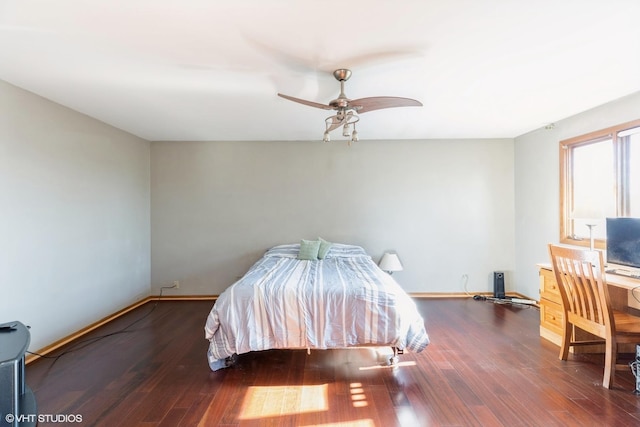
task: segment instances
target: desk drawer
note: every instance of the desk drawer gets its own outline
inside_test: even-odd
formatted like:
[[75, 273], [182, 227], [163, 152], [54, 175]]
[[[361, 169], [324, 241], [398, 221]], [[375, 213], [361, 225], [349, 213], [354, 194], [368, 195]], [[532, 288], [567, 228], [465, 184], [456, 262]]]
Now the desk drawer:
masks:
[[546, 299], [554, 302], [558, 304], [562, 304], [562, 300], [560, 294], [560, 292], [553, 273], [551, 270], [541, 269], [539, 271], [540, 289], [540, 293], [541, 299]]
[[541, 298], [540, 303], [540, 325], [545, 328], [560, 335], [562, 334], [562, 327], [563, 311], [561, 305]]

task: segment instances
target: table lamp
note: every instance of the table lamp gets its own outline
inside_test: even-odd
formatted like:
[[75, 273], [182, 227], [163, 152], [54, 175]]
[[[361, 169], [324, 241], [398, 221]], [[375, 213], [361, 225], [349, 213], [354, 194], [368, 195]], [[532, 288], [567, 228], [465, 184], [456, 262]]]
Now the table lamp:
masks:
[[403, 267], [401, 263], [397, 254], [396, 253], [392, 253], [386, 252], [382, 257], [379, 263], [380, 269], [386, 272], [391, 275], [395, 271], [402, 271]]

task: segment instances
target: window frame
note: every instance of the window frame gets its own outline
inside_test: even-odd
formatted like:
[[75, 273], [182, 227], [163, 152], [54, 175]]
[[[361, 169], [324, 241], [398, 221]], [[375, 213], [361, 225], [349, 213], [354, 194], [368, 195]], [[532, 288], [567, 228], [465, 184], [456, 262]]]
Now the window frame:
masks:
[[[616, 216], [628, 216], [629, 208], [629, 202], [625, 186], [629, 185], [629, 161], [625, 151], [627, 146], [620, 141], [619, 133], [634, 128], [640, 127], [640, 119], [639, 119], [560, 141], [559, 147], [560, 153], [560, 243], [581, 246], [589, 247], [590, 243], [588, 236], [576, 236], [573, 227], [572, 219], [570, 213], [573, 199], [572, 160], [572, 149], [578, 147], [611, 139], [613, 144], [615, 198]], [[606, 249], [606, 239], [595, 239], [595, 248]]]

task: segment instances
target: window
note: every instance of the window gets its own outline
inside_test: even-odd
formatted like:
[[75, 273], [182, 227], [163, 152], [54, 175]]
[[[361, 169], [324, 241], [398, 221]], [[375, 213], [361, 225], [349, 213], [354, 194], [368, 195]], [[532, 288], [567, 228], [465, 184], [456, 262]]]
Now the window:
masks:
[[640, 120], [638, 120], [560, 142], [560, 241], [564, 243], [588, 246], [591, 226], [596, 247], [603, 248], [606, 236], [606, 217], [640, 217]]

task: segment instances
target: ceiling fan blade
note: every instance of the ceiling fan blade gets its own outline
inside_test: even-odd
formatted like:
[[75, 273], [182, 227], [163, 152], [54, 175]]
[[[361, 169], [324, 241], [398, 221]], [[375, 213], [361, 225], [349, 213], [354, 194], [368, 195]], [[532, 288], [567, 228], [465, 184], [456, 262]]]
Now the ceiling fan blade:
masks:
[[329, 110], [333, 109], [331, 106], [323, 104], [305, 100], [278, 93], [278, 97], [279, 96], [288, 100], [310, 106], [327, 110]]
[[417, 106], [422, 106], [423, 104], [417, 100], [399, 97], [389, 97], [384, 96], [380, 97], [371, 97], [352, 100], [348, 103], [352, 107], [362, 107], [356, 110], [359, 114], [380, 109], [400, 107]]

